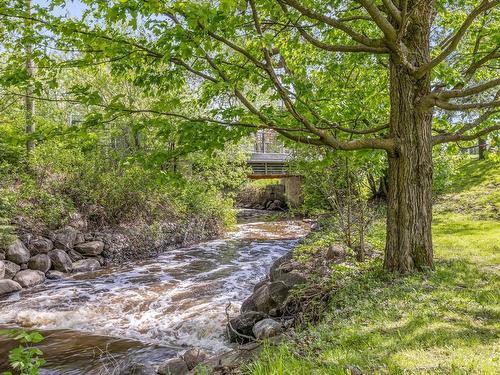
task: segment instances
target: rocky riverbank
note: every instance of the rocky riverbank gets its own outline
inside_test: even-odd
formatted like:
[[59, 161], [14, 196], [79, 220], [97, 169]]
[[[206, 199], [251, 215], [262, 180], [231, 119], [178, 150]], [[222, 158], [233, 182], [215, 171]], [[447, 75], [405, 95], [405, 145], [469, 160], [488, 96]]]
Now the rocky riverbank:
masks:
[[154, 226], [142, 225], [127, 225], [101, 230], [90, 230], [86, 220], [81, 215], [75, 215], [70, 218], [67, 225], [60, 229], [39, 233], [21, 225], [17, 225], [17, 236], [10, 245], [0, 249], [0, 296], [8, 294], [43, 283], [47, 279], [61, 279], [72, 273], [94, 271], [106, 265], [120, 263], [126, 261], [148, 258], [168, 249], [215, 237], [220, 234], [220, 229], [217, 225], [212, 227], [207, 223], [177, 223], [165, 222]]

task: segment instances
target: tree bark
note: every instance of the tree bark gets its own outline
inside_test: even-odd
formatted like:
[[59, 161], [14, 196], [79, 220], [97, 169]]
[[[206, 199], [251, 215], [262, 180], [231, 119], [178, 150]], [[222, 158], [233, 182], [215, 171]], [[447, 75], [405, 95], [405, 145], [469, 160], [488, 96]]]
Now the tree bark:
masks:
[[[432, 142], [431, 134], [432, 111], [421, 104], [422, 98], [430, 92], [430, 75], [417, 79], [407, 69], [403, 63], [393, 56], [390, 62], [390, 97], [391, 103], [390, 126], [390, 135], [398, 140], [397, 152], [389, 156], [388, 204], [387, 223], [387, 233], [384, 266], [388, 271], [404, 273], [433, 268], [433, 256], [431, 226], [432, 216]], [[403, 39], [408, 48], [407, 58], [417, 67], [429, 61], [429, 34], [434, 12], [434, 1], [415, 4], [414, 12], [408, 24], [407, 31]]]
[[485, 153], [487, 148], [486, 139], [482, 137], [479, 137], [478, 140], [478, 159], [480, 160], [484, 160], [485, 158]]
[[[29, 153], [35, 148], [35, 141], [31, 137], [35, 130], [35, 122], [34, 118], [35, 114], [35, 103], [33, 97], [34, 90], [32, 81], [35, 71], [32, 55], [33, 55], [33, 46], [29, 40], [26, 47], [26, 59], [25, 66], [29, 79], [26, 86], [25, 107], [25, 129], [28, 136], [29, 137], [26, 143], [27, 152]], [[32, 26], [31, 21], [27, 20], [25, 25], [26, 29], [25, 31], [28, 36], [32, 36]], [[31, 0], [27, 0], [26, 3], [29, 14], [31, 14]]]

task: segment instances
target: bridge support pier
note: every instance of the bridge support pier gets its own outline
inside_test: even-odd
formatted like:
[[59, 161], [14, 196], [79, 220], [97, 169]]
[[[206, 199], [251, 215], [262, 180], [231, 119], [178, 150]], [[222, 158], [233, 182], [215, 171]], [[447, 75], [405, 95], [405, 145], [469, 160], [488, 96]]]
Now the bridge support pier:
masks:
[[287, 176], [289, 177], [284, 177], [280, 179], [280, 184], [284, 185], [285, 195], [287, 201], [290, 207], [294, 208], [298, 207], [303, 203], [303, 199], [301, 194], [302, 178], [301, 176]]

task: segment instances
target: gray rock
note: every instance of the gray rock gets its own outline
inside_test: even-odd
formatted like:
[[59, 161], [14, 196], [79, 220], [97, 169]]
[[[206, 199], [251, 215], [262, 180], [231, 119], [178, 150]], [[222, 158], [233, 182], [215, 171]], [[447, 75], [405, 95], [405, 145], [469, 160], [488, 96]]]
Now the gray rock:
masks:
[[38, 270], [44, 273], [45, 273], [50, 270], [51, 266], [51, 261], [48, 255], [46, 254], [38, 254], [31, 258], [30, 259], [28, 263], [28, 268], [34, 270]]
[[0, 251], [0, 260], [5, 260], [5, 253], [2, 251]]
[[68, 275], [62, 272], [54, 270], [51, 270], [46, 273], [46, 275], [47, 279], [52, 280], [57, 280], [66, 278]]
[[29, 246], [32, 255], [41, 254], [46, 254], [53, 249], [54, 246], [52, 241], [50, 239], [43, 237], [36, 237], [30, 241]]
[[58, 271], [68, 273], [72, 271], [72, 262], [68, 255], [62, 250], [58, 249], [54, 249], [48, 253], [52, 263], [52, 268]]
[[288, 287], [293, 287], [297, 285], [303, 284], [307, 282], [307, 279], [305, 275], [300, 272], [296, 270], [292, 270], [291, 272], [283, 273], [282, 272], [279, 276], [275, 277], [275, 281], [281, 281], [285, 283]]
[[169, 360], [168, 360], [159, 366], [158, 370], [158, 374], [163, 375], [183, 375], [188, 374], [189, 370], [185, 361], [181, 358], [174, 358]]
[[45, 276], [43, 272], [35, 270], [22, 270], [16, 274], [13, 280], [20, 284], [23, 287], [29, 287], [37, 285], [43, 283], [45, 280]]
[[20, 265], [20, 269], [23, 270], [29, 269], [28, 268], [28, 264], [26, 263], [24, 263]]
[[92, 241], [90, 242], [86, 242], [75, 246], [75, 250], [79, 252], [81, 254], [87, 256], [94, 256], [98, 255], [102, 253], [104, 249], [104, 243], [101, 241]]
[[252, 330], [255, 323], [267, 317], [267, 315], [263, 313], [254, 311], [249, 311], [243, 313], [236, 317], [231, 319], [230, 320], [226, 329], [227, 335], [230, 341], [235, 342], [244, 343], [250, 341], [250, 340], [244, 337], [238, 335], [238, 333], [246, 336], [253, 337], [253, 332]]
[[72, 249], [67, 252], [68, 255], [72, 261], [72, 262], [76, 262], [80, 260], [84, 259], [82, 255], [76, 251]]
[[276, 321], [272, 319], [267, 318], [260, 321], [255, 324], [252, 330], [255, 337], [260, 340], [272, 337], [278, 335], [282, 329], [281, 324]]
[[346, 252], [345, 248], [341, 245], [337, 244], [334, 244], [330, 245], [326, 253], [326, 259], [328, 260], [341, 261], [345, 260], [346, 256]]
[[99, 255], [94, 258], [97, 259], [101, 266], [105, 266], [106, 265], [106, 261], [104, 257], [101, 255]]
[[21, 267], [18, 265], [14, 263], [7, 260], [5, 260], [3, 261], [5, 268], [5, 273], [4, 278], [8, 279], [12, 279], [16, 274], [18, 272], [21, 270]]
[[78, 232], [74, 243], [75, 245], [80, 244], [85, 242], [85, 237], [83, 233], [79, 232]]
[[27, 263], [30, 257], [30, 253], [23, 243], [18, 239], [8, 247], [6, 253], [6, 259], [14, 263], [19, 264]]
[[204, 352], [201, 350], [197, 348], [193, 348], [183, 353], [182, 357], [187, 366], [189, 370], [193, 370], [195, 367], [208, 359], [208, 355]]
[[78, 233], [76, 229], [70, 226], [67, 226], [54, 232], [53, 233], [53, 238], [54, 246], [58, 249], [69, 250], [74, 246]]
[[4, 279], [5, 277], [5, 264], [1, 259], [0, 261], [0, 279]]
[[0, 280], [0, 296], [3, 295], [15, 292], [20, 291], [22, 288], [20, 284], [12, 280], [6, 279], [2, 279], [4, 280]]
[[281, 281], [277, 281], [273, 282], [269, 282], [263, 285], [258, 289], [248, 298], [244, 301], [241, 307], [241, 312], [254, 311], [262, 312], [267, 314], [270, 310], [279, 308], [286, 299], [291, 288]]
[[101, 268], [101, 266], [97, 259], [93, 258], [86, 258], [88, 259], [83, 259], [76, 262], [72, 263], [73, 272], [79, 272], [94, 271], [100, 268]]

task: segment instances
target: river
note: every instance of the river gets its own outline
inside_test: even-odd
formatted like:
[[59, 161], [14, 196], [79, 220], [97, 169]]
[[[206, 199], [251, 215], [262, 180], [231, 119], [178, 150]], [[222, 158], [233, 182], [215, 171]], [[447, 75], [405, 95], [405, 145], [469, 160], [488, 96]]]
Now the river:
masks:
[[[65, 280], [51, 281], [0, 300], [0, 328], [22, 328], [40, 331], [46, 339], [39, 345], [47, 362], [41, 374], [112, 374], [113, 370], [127, 361], [157, 363], [176, 356], [190, 347], [198, 347], [213, 355], [229, 350], [230, 345], [225, 339], [226, 307], [230, 304], [228, 311], [231, 316], [236, 315], [243, 300], [251, 293], [253, 285], [263, 278], [272, 262], [292, 249], [300, 238], [307, 234], [310, 225], [298, 220], [269, 222], [246, 220], [224, 238], [166, 252], [153, 259], [133, 262], [105, 268], [95, 272], [75, 274]], [[0, 336], [0, 371], [6, 370], [8, 351], [16, 344]]]

